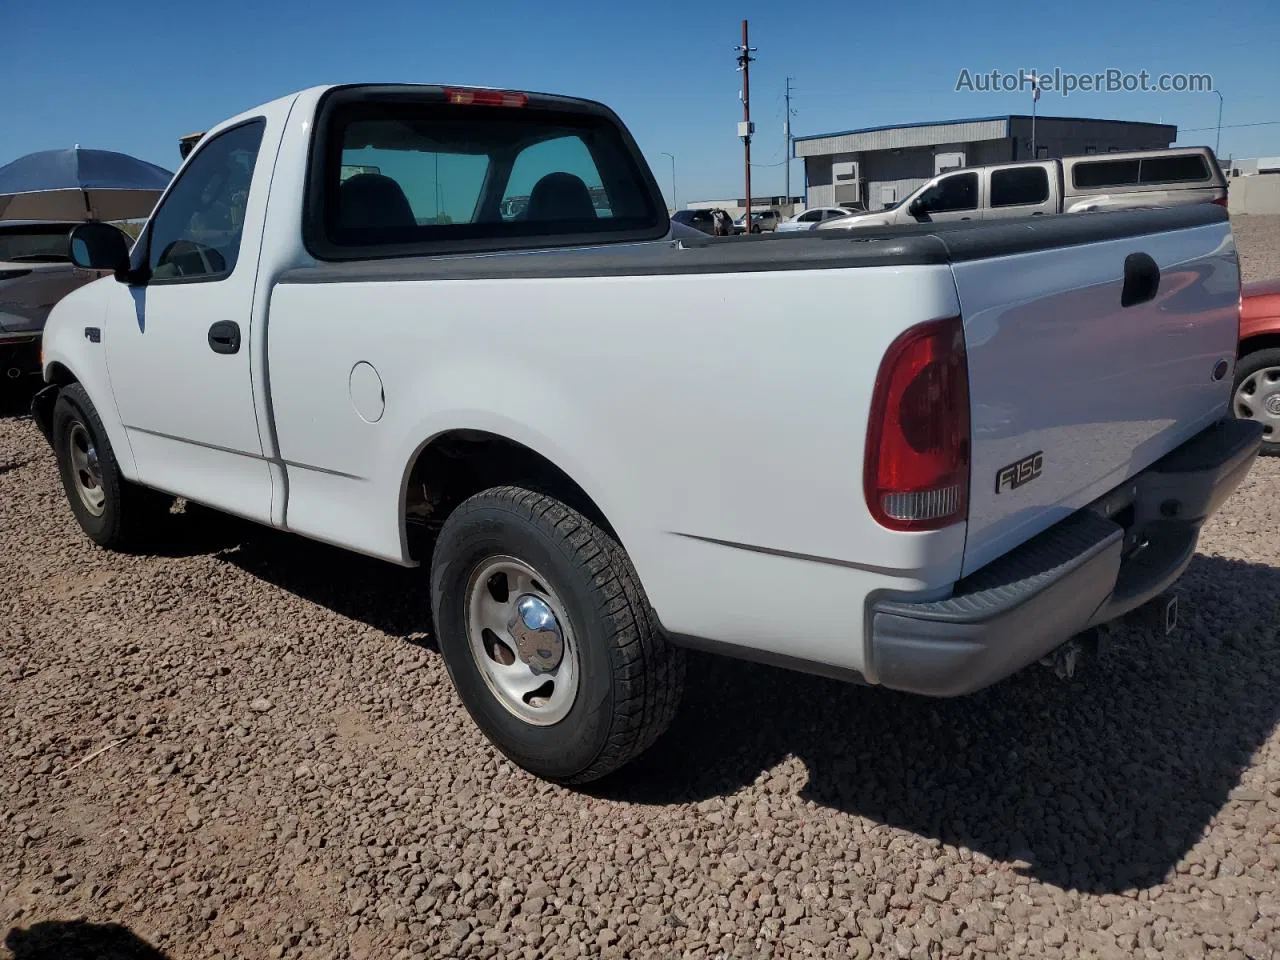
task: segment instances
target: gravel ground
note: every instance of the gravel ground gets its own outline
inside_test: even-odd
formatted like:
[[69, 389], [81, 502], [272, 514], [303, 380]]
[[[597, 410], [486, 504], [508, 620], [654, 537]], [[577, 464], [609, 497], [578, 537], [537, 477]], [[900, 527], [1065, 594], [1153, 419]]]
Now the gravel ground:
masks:
[[1240, 253], [1243, 279], [1247, 282], [1280, 277], [1280, 215], [1259, 215], [1255, 216], [1238, 216], [1232, 219], [1232, 226]]
[[[0, 929], [15, 960], [204, 958], [607, 957], [1280, 956], [1280, 637], [1280, 460], [1263, 461], [1207, 530], [1182, 587], [1184, 630], [1172, 641], [1126, 626], [1069, 682], [1038, 666], [970, 699], [936, 702], [708, 657], [692, 658], [687, 702], [672, 731], [643, 760], [586, 793], [550, 787], [513, 768], [481, 739], [455, 698], [429, 635], [424, 576], [196, 511], [174, 515], [170, 555], [120, 556], [96, 550], [73, 526], [50, 457], [31, 422], [0, 418], [0, 740], [7, 775], [0, 779]], [[1280, 218], [1247, 218], [1237, 227], [1251, 274], [1280, 273]]]

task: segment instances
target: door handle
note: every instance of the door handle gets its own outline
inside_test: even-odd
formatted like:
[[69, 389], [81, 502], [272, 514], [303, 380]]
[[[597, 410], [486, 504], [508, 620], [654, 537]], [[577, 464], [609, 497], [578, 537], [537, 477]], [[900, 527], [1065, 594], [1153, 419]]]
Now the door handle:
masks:
[[1127, 256], [1124, 263], [1124, 279], [1121, 298], [1121, 307], [1128, 307], [1150, 301], [1157, 295], [1160, 281], [1160, 270], [1153, 258], [1146, 253], [1138, 252]]
[[210, 327], [208, 333], [208, 344], [215, 353], [226, 354], [234, 354], [239, 351], [241, 343], [241, 332], [237, 323], [229, 321], [219, 321]]

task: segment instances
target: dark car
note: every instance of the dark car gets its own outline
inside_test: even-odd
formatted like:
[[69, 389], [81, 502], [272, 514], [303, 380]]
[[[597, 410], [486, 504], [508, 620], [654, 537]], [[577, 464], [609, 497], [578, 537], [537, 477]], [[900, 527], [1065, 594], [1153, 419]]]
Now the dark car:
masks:
[[82, 269], [71, 264], [69, 252], [69, 233], [76, 223], [47, 221], [0, 221], [0, 375], [8, 381], [39, 373], [39, 343], [46, 317], [54, 304], [73, 290], [101, 276], [101, 272]]

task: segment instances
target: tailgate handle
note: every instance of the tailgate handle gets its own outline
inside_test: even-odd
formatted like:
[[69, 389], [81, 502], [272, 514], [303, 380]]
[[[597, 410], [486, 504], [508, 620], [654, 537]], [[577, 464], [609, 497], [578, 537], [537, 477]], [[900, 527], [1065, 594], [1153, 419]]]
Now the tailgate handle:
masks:
[[1160, 270], [1153, 258], [1144, 252], [1129, 254], [1124, 261], [1124, 281], [1121, 299], [1121, 307], [1128, 307], [1147, 302], [1153, 299], [1158, 291], [1160, 280]]

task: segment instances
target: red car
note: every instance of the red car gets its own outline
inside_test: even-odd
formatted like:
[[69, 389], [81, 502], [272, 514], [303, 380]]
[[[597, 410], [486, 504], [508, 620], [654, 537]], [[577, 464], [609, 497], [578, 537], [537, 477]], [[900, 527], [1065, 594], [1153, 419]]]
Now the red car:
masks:
[[1280, 455], [1280, 278], [1243, 285], [1240, 339], [1233, 403], [1234, 414], [1240, 418], [1260, 420], [1264, 427], [1263, 454]]

